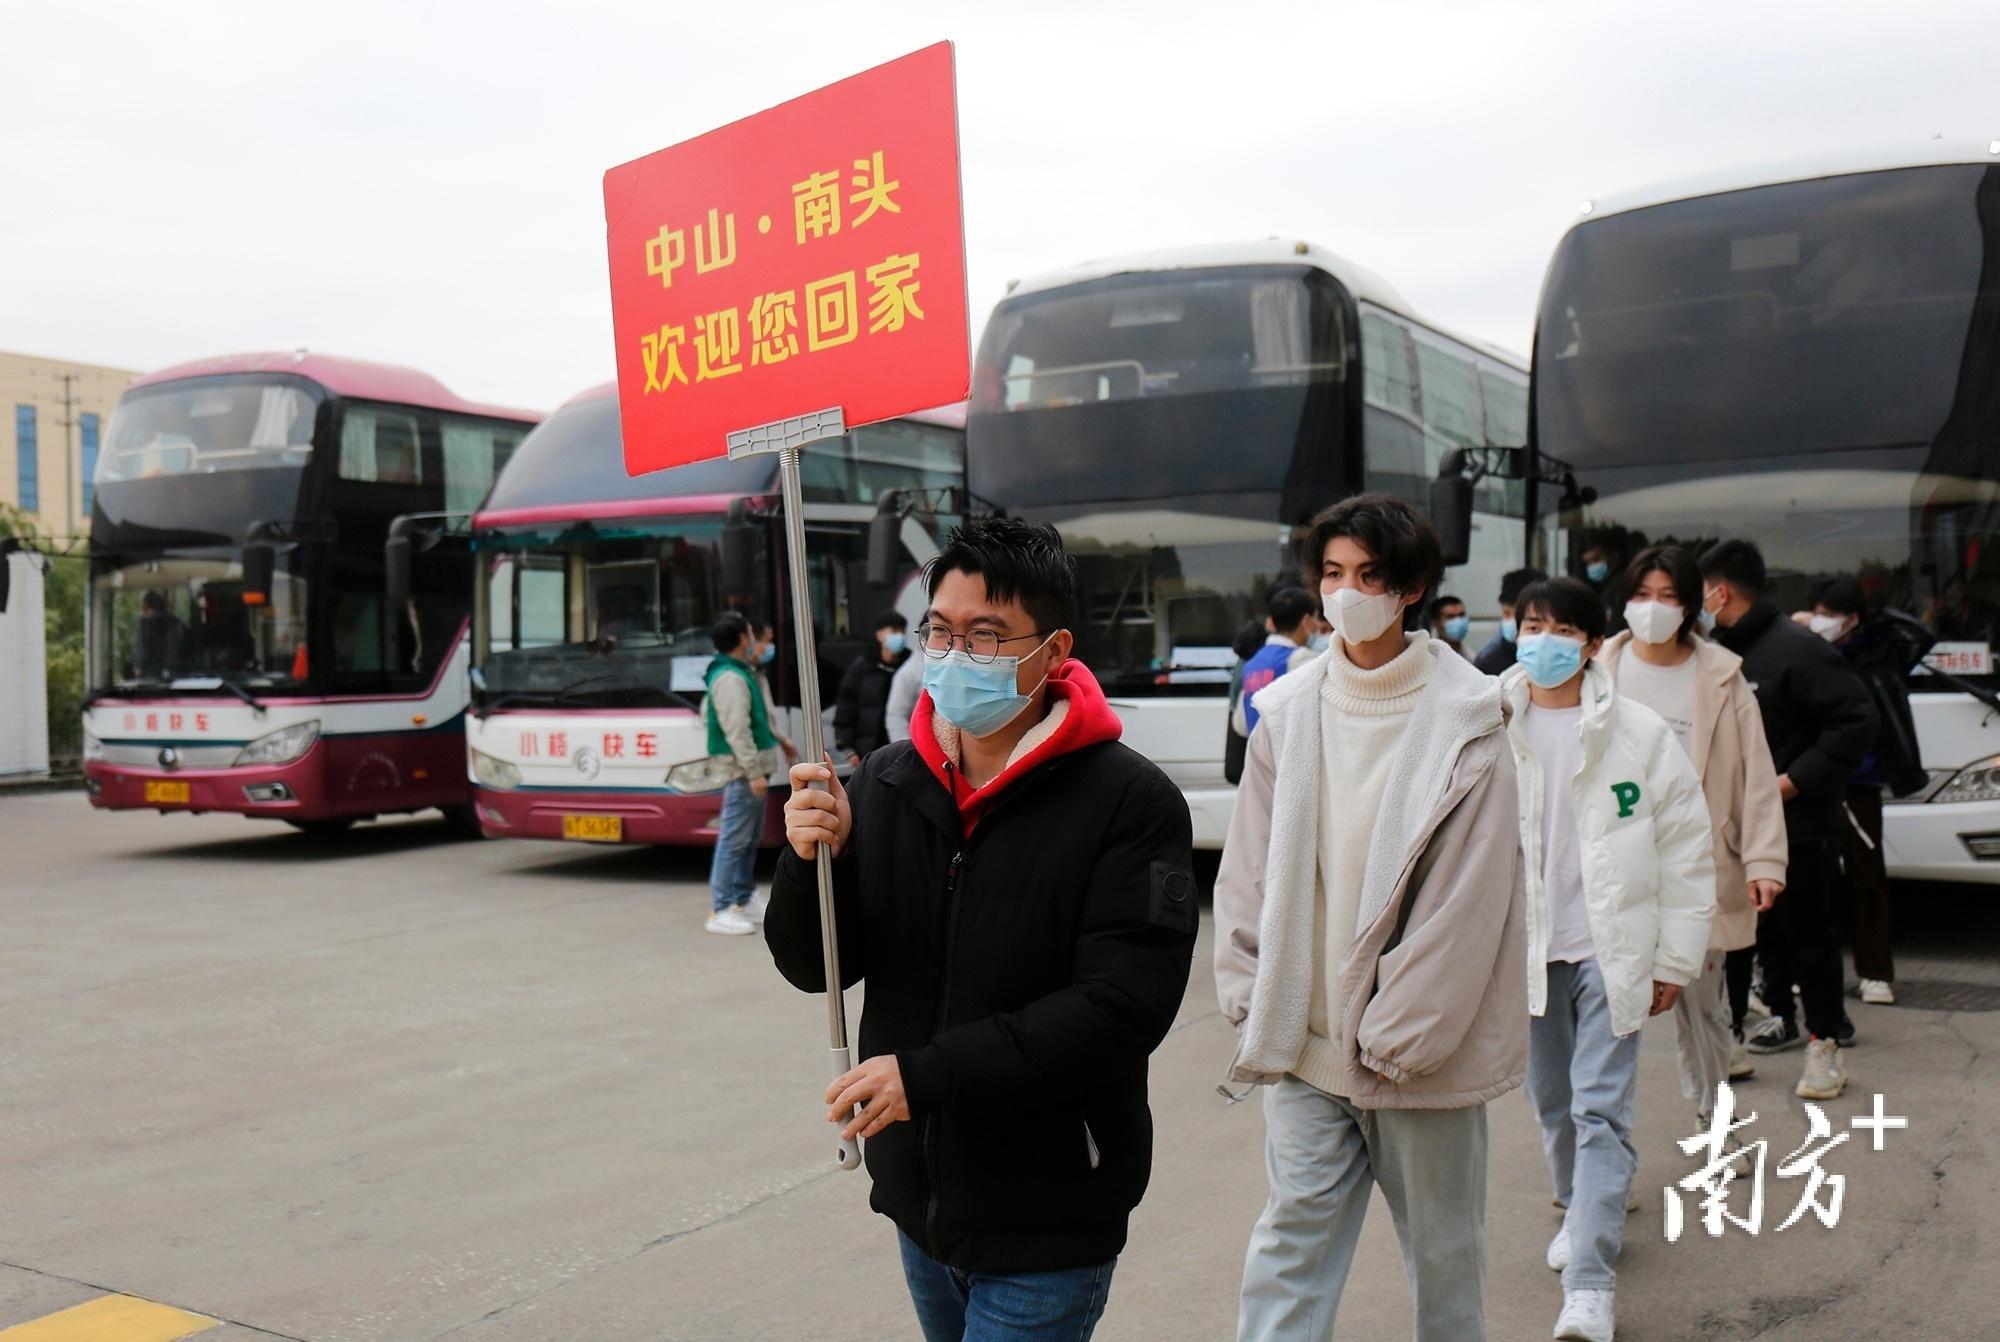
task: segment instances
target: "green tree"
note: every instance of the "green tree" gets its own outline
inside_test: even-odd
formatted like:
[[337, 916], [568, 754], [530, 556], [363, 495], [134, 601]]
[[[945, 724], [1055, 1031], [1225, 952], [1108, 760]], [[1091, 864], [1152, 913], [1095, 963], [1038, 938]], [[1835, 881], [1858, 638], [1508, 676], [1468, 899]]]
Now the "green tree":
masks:
[[44, 619], [48, 719], [52, 763], [72, 762], [80, 752], [82, 703], [85, 691], [84, 641], [87, 570], [82, 549], [60, 553], [38, 535], [34, 518], [11, 504], [0, 503], [0, 536], [18, 537], [45, 556]]

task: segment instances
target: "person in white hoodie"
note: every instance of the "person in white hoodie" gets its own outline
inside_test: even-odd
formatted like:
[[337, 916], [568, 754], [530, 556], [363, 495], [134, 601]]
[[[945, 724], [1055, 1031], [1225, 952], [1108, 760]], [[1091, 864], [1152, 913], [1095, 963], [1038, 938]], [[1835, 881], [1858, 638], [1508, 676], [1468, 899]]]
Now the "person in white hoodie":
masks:
[[1531, 1022], [1527, 1090], [1541, 1125], [1557, 1201], [1568, 1209], [1546, 1257], [1563, 1274], [1564, 1301], [1553, 1336], [1578, 1342], [1612, 1342], [1616, 1266], [1636, 1158], [1631, 1129], [1640, 1030], [1649, 1016], [1668, 1011], [1703, 967], [1716, 891], [1710, 817], [1698, 777], [1667, 723], [1655, 712], [1616, 693], [1611, 676], [1592, 661], [1602, 643], [1607, 618], [1598, 592], [1574, 578], [1555, 578], [1529, 587], [1518, 600], [1517, 664], [1501, 677], [1520, 794], [1519, 826], [1527, 874], [1527, 977]]
[[1521, 1083], [1527, 1060], [1524, 901], [1513, 765], [1507, 749], [1498, 683], [1416, 627], [1442, 572], [1442, 547], [1428, 522], [1405, 502], [1384, 495], [1357, 495], [1315, 518], [1303, 555], [1336, 634], [1327, 652], [1264, 688], [1217, 882], [1215, 974], [1222, 1013], [1239, 1031], [1230, 1079], [1263, 1087], [1269, 1200], [1248, 1241], [1237, 1337], [1256, 1342], [1322, 1342], [1331, 1332], [1373, 1187], [1380, 1186], [1393, 1216], [1414, 1298], [1418, 1342], [1478, 1342], [1484, 1335], [1486, 1104]]

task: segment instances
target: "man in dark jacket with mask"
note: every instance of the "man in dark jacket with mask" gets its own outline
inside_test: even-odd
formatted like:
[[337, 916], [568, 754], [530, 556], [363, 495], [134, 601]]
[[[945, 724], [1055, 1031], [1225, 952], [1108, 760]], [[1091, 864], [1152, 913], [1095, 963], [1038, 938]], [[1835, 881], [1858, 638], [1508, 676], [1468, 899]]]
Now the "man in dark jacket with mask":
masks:
[[861, 654], [844, 675], [836, 704], [834, 722], [835, 749], [853, 766], [891, 739], [887, 729], [886, 708], [895, 672], [912, 656], [907, 646], [907, 620], [894, 610], [884, 612], [874, 623], [874, 644]]
[[1497, 676], [1516, 663], [1518, 624], [1514, 604], [1523, 590], [1548, 576], [1541, 569], [1529, 567], [1510, 571], [1503, 576], [1499, 597], [1502, 619], [1498, 631], [1480, 650], [1474, 659], [1475, 666], [1484, 673]]
[[1863, 1002], [1885, 1006], [1895, 1002], [1888, 882], [1883, 852], [1883, 789], [1901, 798], [1922, 789], [1929, 780], [1921, 760], [1907, 686], [1909, 672], [1935, 642], [1935, 635], [1913, 617], [1898, 611], [1867, 612], [1859, 584], [1853, 578], [1836, 578], [1819, 585], [1806, 626], [1833, 645], [1864, 680], [1881, 722], [1874, 748], [1850, 780], [1846, 795], [1848, 825], [1843, 834], [1843, 858], [1849, 882], [1854, 962]]
[[844, 788], [823, 765], [794, 768], [786, 837], [764, 926], [778, 969], [800, 990], [826, 991], [814, 861], [820, 842], [832, 845], [843, 986], [867, 981], [858, 1066], [826, 1090], [830, 1119], [865, 1142], [874, 1208], [897, 1224], [906, 1279], [926, 1340], [960, 1339], [974, 1319], [981, 1338], [1088, 1337], [1103, 1310], [1116, 1257], [1151, 1171], [1152, 1125], [1147, 1099], [1148, 1058], [1171, 1024], [1184, 994], [1197, 923], [1189, 812], [1177, 788], [1157, 767], [1117, 741], [1122, 728], [1088, 669], [1068, 657], [1075, 570], [1053, 530], [1012, 520], [970, 522], [949, 539], [928, 570], [929, 610], [916, 638], [926, 675], [910, 738], [871, 754]]
[[[1701, 556], [1705, 609], [1716, 618], [1716, 641], [1743, 658], [1742, 672], [1757, 696], [1785, 807], [1789, 852], [1787, 889], [1770, 911], [1760, 916], [1757, 951], [1764, 968], [1766, 1001], [1774, 1020], [1746, 1043], [1753, 1053], [1772, 1053], [1807, 1043], [1807, 1062], [1796, 1092], [1804, 1099], [1837, 1098], [1846, 1083], [1837, 1041], [1853, 1034], [1843, 1005], [1841, 841], [1847, 821], [1843, 807], [1848, 780], [1869, 753], [1877, 731], [1878, 716], [1860, 679], [1831, 645], [1780, 613], [1766, 597], [1767, 575], [1762, 553], [1750, 542], [1731, 539]], [[1805, 1031], [1793, 1020], [1792, 984], [1797, 983], [1803, 1003]]]

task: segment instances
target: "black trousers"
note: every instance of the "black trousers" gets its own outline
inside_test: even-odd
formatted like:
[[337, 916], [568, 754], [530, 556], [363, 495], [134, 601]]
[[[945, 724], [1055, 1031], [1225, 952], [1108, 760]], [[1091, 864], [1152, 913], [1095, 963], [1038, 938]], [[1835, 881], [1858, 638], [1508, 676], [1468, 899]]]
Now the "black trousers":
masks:
[[1789, 845], [1787, 886], [1772, 909], [1759, 917], [1757, 953], [1765, 968], [1765, 1002], [1776, 1018], [1791, 1019], [1794, 1008], [1792, 985], [1798, 985], [1806, 1031], [1814, 1037], [1832, 1038], [1842, 1033], [1847, 1022], [1843, 1001], [1844, 979], [1842, 936], [1845, 926], [1846, 886], [1837, 838], [1796, 840]]
[[1857, 977], [1893, 982], [1894, 978], [1888, 883], [1882, 846], [1883, 801], [1880, 789], [1850, 786], [1845, 797], [1854, 822], [1845, 827], [1842, 848], [1850, 901], [1854, 964]]
[[1727, 952], [1725, 958], [1725, 978], [1732, 1030], [1738, 1041], [1742, 1041], [1757, 953], [1754, 945]]

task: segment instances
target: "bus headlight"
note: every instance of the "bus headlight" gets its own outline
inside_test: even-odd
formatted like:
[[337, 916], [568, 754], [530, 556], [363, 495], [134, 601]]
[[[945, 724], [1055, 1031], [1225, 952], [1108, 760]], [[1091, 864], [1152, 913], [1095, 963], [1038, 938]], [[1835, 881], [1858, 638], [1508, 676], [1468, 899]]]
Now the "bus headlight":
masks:
[[1985, 758], [1968, 765], [1958, 771], [1949, 781], [1930, 796], [1931, 802], [1987, 802], [2000, 801], [2000, 758]]
[[738, 775], [730, 761], [717, 757], [703, 757], [674, 766], [668, 771], [664, 781], [668, 787], [681, 794], [694, 794], [721, 791]]
[[522, 780], [521, 772], [515, 765], [486, 754], [474, 748], [468, 747], [473, 779], [478, 785], [496, 790], [511, 790], [519, 786]]
[[269, 733], [252, 741], [242, 749], [235, 761], [236, 766], [266, 766], [290, 763], [304, 755], [319, 739], [321, 728], [320, 720], [310, 720]]

